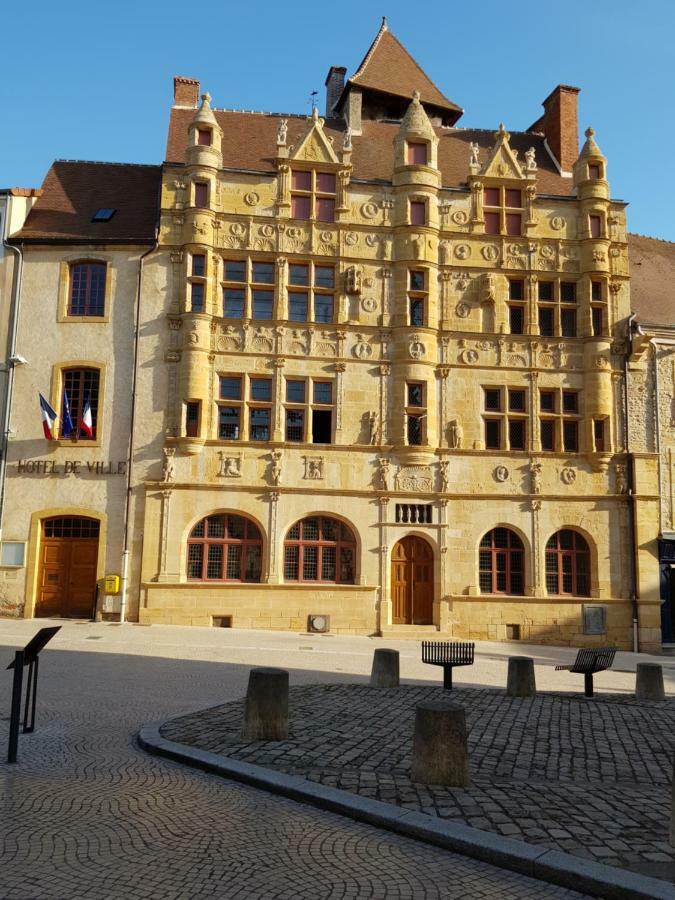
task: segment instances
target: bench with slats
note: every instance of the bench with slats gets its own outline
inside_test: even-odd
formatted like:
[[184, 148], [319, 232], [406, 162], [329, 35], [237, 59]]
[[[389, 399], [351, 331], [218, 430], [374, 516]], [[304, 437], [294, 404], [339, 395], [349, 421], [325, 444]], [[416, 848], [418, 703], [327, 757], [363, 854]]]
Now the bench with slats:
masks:
[[585, 649], [579, 650], [575, 662], [571, 665], [559, 665], [555, 667], [555, 671], [564, 670], [584, 675], [585, 697], [593, 697], [593, 675], [598, 672], [606, 670], [612, 666], [617, 648], [603, 648]]
[[474, 643], [464, 642], [454, 642], [422, 641], [422, 663], [442, 666], [444, 675], [444, 688], [452, 691], [452, 673], [453, 667], [470, 665], [474, 664]]

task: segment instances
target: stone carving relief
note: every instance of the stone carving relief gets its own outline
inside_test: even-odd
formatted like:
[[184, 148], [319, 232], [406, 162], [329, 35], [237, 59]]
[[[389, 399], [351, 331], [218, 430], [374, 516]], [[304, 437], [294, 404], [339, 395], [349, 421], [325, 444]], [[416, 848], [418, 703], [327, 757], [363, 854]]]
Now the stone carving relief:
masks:
[[426, 346], [421, 340], [419, 334], [412, 334], [408, 347], [409, 355], [412, 359], [418, 360], [422, 358], [426, 355]]
[[347, 294], [360, 295], [362, 292], [362, 273], [361, 269], [355, 266], [350, 266], [345, 273], [345, 290]]
[[482, 256], [488, 261], [493, 262], [497, 261], [500, 254], [499, 249], [495, 244], [490, 244], [483, 247], [481, 251]]
[[282, 464], [283, 454], [281, 450], [272, 450], [270, 456], [271, 461], [270, 468], [270, 478], [273, 485], [277, 486], [281, 484], [282, 480]]
[[346, 232], [344, 239], [345, 243], [349, 246], [356, 246], [359, 242], [359, 234], [355, 232]]
[[460, 350], [459, 355], [459, 361], [465, 364], [472, 365], [478, 362], [479, 356], [478, 352], [472, 348], [465, 348]]
[[447, 493], [449, 490], [449, 461], [445, 460], [439, 462], [439, 485], [441, 493]]
[[509, 478], [509, 471], [507, 467], [503, 465], [499, 465], [494, 469], [493, 476], [497, 482], [506, 482]]
[[552, 229], [558, 231], [562, 230], [565, 226], [565, 220], [562, 216], [556, 215], [551, 218], [550, 223]]
[[378, 212], [378, 207], [376, 203], [370, 201], [362, 204], [361, 209], [361, 214], [364, 218], [369, 219], [373, 219], [377, 216]]
[[359, 359], [368, 359], [372, 357], [373, 353], [373, 349], [367, 338], [364, 334], [356, 334], [356, 342], [353, 348], [353, 354]]
[[455, 419], [449, 423], [448, 430], [448, 444], [451, 449], [461, 449], [463, 441], [463, 429], [459, 420]]
[[380, 443], [381, 437], [381, 429], [380, 416], [378, 412], [375, 410], [369, 413], [368, 421], [369, 433], [369, 440], [371, 445], [376, 445]]
[[627, 468], [625, 464], [621, 463], [617, 463], [615, 466], [615, 486], [617, 494], [628, 494], [628, 485]]
[[460, 226], [463, 226], [467, 224], [469, 219], [468, 213], [464, 210], [460, 209], [451, 214], [451, 218], [454, 223]]
[[460, 292], [466, 291], [469, 286], [471, 282], [470, 276], [465, 272], [454, 273], [455, 283], [455, 289]]
[[171, 447], [165, 447], [163, 450], [163, 460], [162, 481], [166, 483], [173, 482], [174, 480], [174, 462], [175, 448]]
[[455, 309], [455, 313], [458, 317], [463, 318], [467, 318], [470, 314], [471, 310], [468, 304], [461, 302], [456, 305]]
[[386, 491], [390, 490], [390, 460], [387, 458], [379, 458], [378, 463], [378, 471], [376, 480], [376, 484], [379, 489]]
[[480, 282], [480, 303], [495, 302], [496, 298], [496, 284], [494, 276], [492, 273], [485, 273], [481, 275]]
[[259, 352], [272, 352], [274, 344], [271, 334], [271, 331], [262, 327], [257, 327], [254, 334], [252, 342], [252, 349]]
[[249, 206], [253, 207], [258, 205], [260, 201], [260, 195], [254, 191], [249, 191], [244, 196], [244, 202]]
[[575, 470], [570, 467], [566, 467], [561, 470], [561, 479], [564, 484], [569, 485], [573, 484], [576, 480], [577, 475]]
[[431, 492], [433, 483], [431, 466], [401, 466], [396, 476], [396, 489], [400, 491], [419, 492]]
[[322, 480], [324, 477], [324, 461], [323, 457], [314, 457], [304, 456], [304, 479], [317, 480]]
[[367, 297], [362, 300], [362, 307], [365, 311], [370, 313], [374, 312], [377, 308], [377, 300], [372, 297]]
[[471, 255], [471, 247], [467, 244], [460, 244], [455, 247], [454, 253], [457, 258], [461, 260], [467, 260]]
[[540, 494], [541, 492], [542, 464], [538, 462], [532, 462], [530, 465], [531, 492], [534, 494]]
[[241, 468], [242, 458], [241, 454], [232, 455], [224, 451], [218, 451], [218, 455], [220, 460], [218, 475], [220, 477], [227, 477], [240, 478], [242, 474]]

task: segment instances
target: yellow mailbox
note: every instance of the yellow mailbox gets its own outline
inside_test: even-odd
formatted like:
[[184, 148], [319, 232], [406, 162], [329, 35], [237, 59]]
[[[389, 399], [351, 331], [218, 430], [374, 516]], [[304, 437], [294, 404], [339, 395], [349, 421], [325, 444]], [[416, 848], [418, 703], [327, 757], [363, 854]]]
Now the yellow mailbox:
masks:
[[120, 593], [120, 576], [112, 574], [104, 576], [104, 592], [109, 595], [115, 595]]

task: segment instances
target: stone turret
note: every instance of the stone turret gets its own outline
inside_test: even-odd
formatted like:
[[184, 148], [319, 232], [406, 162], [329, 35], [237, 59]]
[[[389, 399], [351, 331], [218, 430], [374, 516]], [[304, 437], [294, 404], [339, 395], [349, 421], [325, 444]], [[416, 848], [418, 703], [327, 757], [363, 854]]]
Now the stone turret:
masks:
[[221, 143], [222, 137], [222, 131], [210, 106], [211, 98], [210, 94], [206, 93], [201, 95], [202, 102], [190, 124], [188, 131], [188, 146], [186, 150], [186, 165], [196, 165], [219, 169], [222, 165]]

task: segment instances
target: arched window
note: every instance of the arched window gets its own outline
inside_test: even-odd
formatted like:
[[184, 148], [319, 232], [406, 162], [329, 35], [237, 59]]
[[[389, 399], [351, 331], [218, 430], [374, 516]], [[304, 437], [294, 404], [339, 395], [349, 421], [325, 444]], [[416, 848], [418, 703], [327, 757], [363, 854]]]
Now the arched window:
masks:
[[70, 284], [68, 308], [68, 316], [104, 316], [106, 272], [106, 264], [98, 262], [78, 262], [70, 266]]
[[561, 595], [590, 596], [590, 554], [587, 542], [581, 535], [570, 529], [563, 529], [551, 536], [546, 545], [546, 586], [549, 594]]
[[284, 548], [284, 578], [289, 581], [322, 582], [353, 584], [355, 577], [355, 561], [356, 543], [353, 535], [348, 527], [335, 519], [324, 517], [308, 517], [294, 524], [287, 533]]
[[524, 595], [524, 551], [522, 542], [516, 534], [507, 528], [496, 528], [485, 534], [480, 543], [479, 556], [479, 579], [481, 593], [500, 593], [512, 595]]
[[194, 526], [188, 539], [187, 571], [188, 579], [203, 580], [249, 582], [259, 582], [261, 575], [262, 539], [258, 527], [251, 521], [241, 516], [228, 514], [216, 514], [204, 518]]

